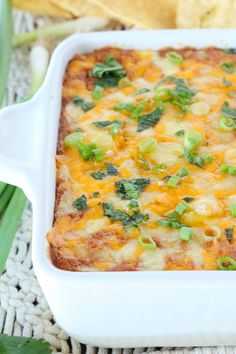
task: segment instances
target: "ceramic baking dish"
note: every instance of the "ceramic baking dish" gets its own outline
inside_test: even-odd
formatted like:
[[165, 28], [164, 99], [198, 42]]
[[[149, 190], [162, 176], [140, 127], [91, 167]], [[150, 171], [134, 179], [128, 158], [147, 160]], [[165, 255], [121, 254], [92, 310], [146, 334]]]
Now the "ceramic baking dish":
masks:
[[199, 47], [211, 45], [222, 47], [236, 47], [236, 30], [167, 30], [163, 31], [135, 31], [95, 33], [72, 36], [60, 44], [53, 54], [46, 79], [41, 88], [31, 101], [4, 108], [0, 113], [0, 180], [11, 183], [23, 188], [33, 207], [33, 259], [34, 269], [50, 307], [58, 323], [72, 336], [81, 342], [104, 347], [188, 346], [217, 345], [236, 345], [236, 328], [235, 324], [236, 312], [235, 300], [236, 294], [236, 273], [223, 271], [113, 272], [88, 272], [84, 273], [63, 271], [53, 266], [48, 255], [48, 247], [45, 236], [52, 224], [55, 198], [55, 159], [59, 119], [60, 115], [62, 79], [67, 62], [77, 53], [85, 53], [97, 48], [109, 45], [140, 49], [149, 48], [156, 49], [166, 46], [182, 47], [188, 45]]

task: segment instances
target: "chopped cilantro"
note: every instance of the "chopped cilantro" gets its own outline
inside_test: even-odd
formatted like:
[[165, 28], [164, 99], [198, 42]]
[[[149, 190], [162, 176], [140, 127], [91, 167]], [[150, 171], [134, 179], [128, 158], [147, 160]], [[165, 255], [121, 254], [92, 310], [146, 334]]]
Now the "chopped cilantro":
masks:
[[86, 112], [90, 110], [95, 107], [95, 104], [91, 102], [88, 102], [83, 99], [79, 96], [73, 96], [73, 100], [76, 105], [80, 107], [81, 107], [81, 109], [85, 112]]
[[236, 48], [223, 48], [222, 50], [224, 53], [231, 54], [236, 54]]
[[138, 126], [137, 131], [139, 132], [147, 129], [153, 126], [155, 126], [160, 119], [163, 112], [163, 107], [159, 106], [158, 105], [151, 113], [139, 116], [138, 119]]
[[99, 172], [93, 172], [90, 174], [94, 179], [99, 180], [103, 180], [107, 175], [107, 173], [102, 171], [97, 171]]
[[131, 209], [135, 209], [139, 207], [139, 204], [137, 200], [131, 200], [129, 204], [128, 203], [128, 208]]
[[98, 180], [102, 180], [109, 175], [110, 176], [117, 176], [119, 173], [118, 169], [113, 165], [115, 164], [109, 163], [105, 163], [106, 169], [107, 170], [106, 172], [104, 171], [93, 172], [89, 174], [95, 179]]
[[121, 78], [123, 78], [126, 74], [124, 69], [120, 63], [116, 61], [113, 57], [106, 57], [104, 61], [104, 63], [96, 63], [91, 73], [91, 76], [97, 78], [95, 84], [101, 87], [112, 87], [117, 86]]
[[115, 181], [116, 191], [117, 195], [122, 199], [130, 200], [135, 199], [137, 199], [142, 191], [150, 184], [150, 179], [142, 178], [139, 178], [135, 179], [122, 179], [116, 182]]
[[193, 201], [194, 199], [194, 197], [188, 196], [187, 196], [183, 198], [184, 201], [189, 202]]
[[98, 128], [101, 128], [109, 126], [114, 123], [112, 122], [114, 121], [96, 121], [98, 122], [93, 122], [93, 125]]
[[93, 197], [96, 198], [98, 197], [100, 193], [98, 192], [93, 192]]
[[231, 81], [228, 80], [224, 78], [223, 77], [222, 82], [225, 87], [228, 87], [232, 86], [232, 85]]
[[177, 137], [184, 136], [185, 132], [185, 130], [181, 129], [183, 130], [179, 130], [175, 132], [175, 134]]
[[188, 88], [183, 79], [170, 76], [166, 78], [171, 82], [175, 84], [176, 84], [176, 88], [174, 90], [170, 90], [171, 98], [170, 97], [170, 102], [178, 107], [182, 113], [186, 112], [187, 108], [186, 106], [192, 103], [192, 99], [195, 94], [196, 94], [195, 90]]
[[221, 111], [221, 112], [223, 115], [232, 119], [236, 119], [236, 109], [234, 109], [229, 107], [229, 103], [226, 101], [225, 100], [222, 106]]
[[101, 121], [93, 122], [93, 125], [98, 128], [101, 128], [111, 126], [110, 133], [112, 135], [116, 135], [121, 129], [122, 125], [122, 121], [120, 120], [116, 120], [112, 121]]
[[123, 226], [126, 227], [138, 227], [139, 224], [149, 219], [149, 215], [147, 214], [141, 214], [140, 211], [134, 211], [134, 213], [130, 215], [123, 211], [118, 209], [114, 209], [113, 205], [108, 203], [103, 203], [103, 205], [104, 215], [108, 217], [113, 221], [121, 221]]
[[88, 208], [87, 203], [87, 197], [84, 195], [83, 195], [77, 199], [73, 202], [73, 205], [79, 210], [86, 210]]
[[107, 171], [107, 174], [111, 176], [117, 176], [119, 173], [118, 169], [113, 165], [115, 164], [109, 163], [105, 163]]
[[229, 242], [231, 242], [233, 238], [233, 228], [226, 228], [225, 231], [226, 237]]
[[235, 63], [228, 62], [224, 62], [220, 64], [221, 69], [228, 73], [233, 74], [235, 70], [234, 71], [234, 67], [233, 64]]

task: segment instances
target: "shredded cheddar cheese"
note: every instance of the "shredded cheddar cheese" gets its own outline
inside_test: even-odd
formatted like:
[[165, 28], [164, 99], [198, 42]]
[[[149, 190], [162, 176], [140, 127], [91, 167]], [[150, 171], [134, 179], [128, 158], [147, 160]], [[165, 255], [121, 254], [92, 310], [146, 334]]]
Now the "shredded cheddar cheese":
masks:
[[[184, 59], [177, 64], [169, 63], [167, 54], [172, 48], [155, 51], [147, 50], [143, 51], [114, 48], [103, 48], [88, 54], [75, 56], [67, 66], [62, 92], [63, 100], [57, 158], [57, 192], [54, 224], [47, 236], [50, 246], [52, 261], [58, 268], [75, 271], [127, 271], [150, 270], [208, 270], [233, 268], [236, 263], [236, 243], [235, 232], [236, 218], [231, 215], [230, 206], [236, 204], [236, 177], [233, 173], [223, 173], [220, 168], [223, 163], [236, 167], [236, 149], [235, 130], [222, 127], [222, 106], [226, 101], [232, 117], [236, 107], [235, 74], [225, 72], [220, 63], [234, 61], [236, 57], [216, 48], [195, 49], [185, 48], [177, 51]], [[197, 144], [185, 142], [189, 132], [202, 137]], [[98, 99], [92, 97], [96, 85], [100, 87]], [[230, 257], [232, 264], [224, 263], [224, 257]], [[227, 79], [233, 84], [226, 87], [223, 82]], [[216, 227], [220, 234], [215, 237], [213, 231]]]

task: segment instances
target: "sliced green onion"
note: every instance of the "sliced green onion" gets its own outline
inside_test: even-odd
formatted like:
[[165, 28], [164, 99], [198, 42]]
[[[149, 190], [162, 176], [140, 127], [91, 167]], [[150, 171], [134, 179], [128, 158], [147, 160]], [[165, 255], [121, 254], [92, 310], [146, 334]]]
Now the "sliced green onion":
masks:
[[74, 132], [70, 134], [65, 137], [64, 142], [65, 145], [70, 148], [72, 147], [76, 147], [78, 144], [78, 143], [82, 141], [82, 137], [83, 137], [82, 133], [78, 132]]
[[221, 237], [221, 229], [219, 227], [215, 226], [212, 226], [201, 230], [201, 234], [204, 240], [208, 242]]
[[177, 173], [178, 176], [181, 177], [187, 176], [189, 173], [188, 169], [186, 167], [182, 167], [181, 169], [180, 167]]
[[151, 237], [152, 236], [144, 236], [140, 234], [138, 240], [139, 243], [141, 247], [147, 250], [155, 250], [157, 247], [156, 243], [154, 241]]
[[184, 241], [190, 241], [194, 233], [192, 229], [188, 227], [182, 227], [180, 230], [180, 239]]
[[217, 268], [220, 270], [230, 271], [231, 270], [236, 270], [236, 262], [233, 258], [226, 256], [224, 257], [222, 257], [217, 260]]
[[165, 101], [169, 99], [171, 97], [170, 90], [166, 88], [157, 88], [154, 92], [154, 96], [153, 98], [158, 101], [160, 100], [161, 101]]
[[11, 59], [12, 35], [12, 23], [11, 4], [11, 0], [0, 1], [0, 108], [2, 105], [4, 100], [5, 92], [7, 84], [9, 69]]
[[231, 176], [235, 176], [236, 174], [236, 167], [235, 167], [231, 165], [226, 164], [222, 164], [220, 167], [220, 172], [225, 173]]
[[157, 143], [156, 139], [152, 138], [145, 138], [141, 140], [138, 145], [139, 149], [142, 153], [146, 153], [154, 151], [157, 145]]
[[157, 173], [161, 173], [167, 170], [168, 167], [167, 166], [165, 163], [161, 163], [163, 164], [158, 164], [154, 166], [152, 170], [153, 170], [153, 172]]
[[93, 151], [95, 161], [102, 161], [104, 158], [104, 153], [101, 149], [97, 148], [95, 149], [93, 149], [92, 153]]
[[166, 55], [166, 57], [171, 63], [175, 64], [179, 64], [183, 62], [183, 58], [179, 53], [172, 51], [170, 53], [169, 51]]
[[175, 210], [179, 215], [182, 215], [188, 208], [188, 203], [185, 201], [183, 200], [182, 199], [176, 207]]
[[115, 120], [111, 127], [110, 132], [111, 135], [113, 136], [119, 133], [121, 129], [122, 125], [122, 121], [117, 120], [116, 122]]
[[89, 160], [93, 158], [93, 150], [96, 149], [96, 144], [93, 143], [89, 144], [85, 144], [81, 141], [78, 141], [78, 150], [84, 160]]
[[3, 272], [6, 261], [16, 232], [19, 225], [19, 222], [26, 203], [26, 198], [24, 194], [20, 188], [16, 188], [14, 193], [6, 210], [4, 216], [0, 225], [0, 238], [1, 242], [0, 253], [0, 274]]
[[192, 150], [200, 145], [202, 141], [202, 136], [200, 132], [193, 130], [188, 132], [187, 132], [185, 136], [184, 143], [184, 147], [188, 150]]
[[102, 87], [98, 85], [96, 85], [93, 90], [92, 94], [92, 98], [95, 100], [97, 100], [101, 98], [103, 94], [103, 89], [104, 91], [103, 87]]
[[0, 200], [0, 215], [5, 209], [5, 208], [9, 202], [16, 188], [17, 187], [15, 187], [11, 185], [7, 185], [7, 187], [6, 187], [1, 195]]
[[225, 130], [226, 131], [233, 131], [235, 128], [235, 124], [234, 120], [225, 116], [221, 116], [219, 124], [221, 129]]
[[230, 204], [230, 213], [232, 217], [236, 217], [236, 204], [232, 204], [231, 206]]
[[118, 88], [122, 89], [123, 88], [130, 86], [131, 84], [130, 80], [126, 77], [120, 79], [118, 84]]
[[170, 187], [175, 188], [179, 183], [179, 177], [177, 176], [170, 176], [170, 178], [168, 180], [167, 185]]

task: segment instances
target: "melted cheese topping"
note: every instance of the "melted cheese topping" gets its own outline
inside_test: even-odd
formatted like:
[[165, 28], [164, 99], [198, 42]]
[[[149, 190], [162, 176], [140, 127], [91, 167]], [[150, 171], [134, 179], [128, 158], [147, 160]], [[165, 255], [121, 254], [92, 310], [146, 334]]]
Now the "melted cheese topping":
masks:
[[[229, 102], [230, 107], [236, 107], [235, 94], [236, 76], [222, 70], [218, 61], [201, 60], [197, 56], [184, 59], [179, 65], [172, 64], [164, 57], [152, 51], [124, 51], [111, 48], [106, 50], [106, 56], [113, 56], [123, 65], [131, 84], [124, 88], [112, 87], [104, 88], [102, 97], [95, 101], [91, 97], [94, 84], [88, 74], [97, 62], [103, 62], [93, 53], [82, 56], [77, 56], [69, 63], [63, 88], [64, 103], [62, 115], [70, 133], [79, 127], [82, 131], [84, 144], [95, 143], [104, 153], [104, 160], [98, 162], [94, 160], [83, 160], [76, 147], [68, 148], [61, 142], [63, 152], [57, 156], [58, 191], [60, 195], [59, 202], [55, 212], [55, 223], [48, 236], [51, 247], [56, 248], [62, 258], [75, 260], [73, 270], [84, 271], [125, 270], [152, 270], [217, 269], [217, 259], [227, 256], [236, 259], [235, 235], [229, 240], [226, 236], [226, 229], [234, 228], [236, 219], [232, 217], [229, 210], [231, 205], [236, 203], [236, 177], [220, 172], [220, 165], [225, 164], [236, 166], [236, 144], [234, 131], [225, 131], [220, 128], [221, 107], [224, 101]], [[178, 106], [167, 100], [164, 104], [164, 110], [159, 122], [145, 130], [137, 132], [138, 119], [132, 119], [130, 112], [114, 110], [114, 106], [119, 103], [129, 103], [135, 106], [141, 102], [145, 102], [143, 114], [152, 112], [156, 104], [155, 98], [155, 85], [168, 75], [183, 79], [188, 87], [196, 92], [181, 118]], [[130, 200], [123, 199], [116, 194], [115, 182], [120, 179], [149, 178], [151, 183], [143, 189], [137, 199], [140, 213], [148, 214], [149, 218], [135, 227], [123, 227], [121, 220], [114, 221], [104, 215], [103, 202], [108, 203], [128, 214], [133, 214], [129, 207]], [[174, 133], [181, 130], [188, 131], [195, 130], [201, 133], [203, 140], [197, 152], [199, 156], [210, 156], [214, 160], [201, 168], [191, 163], [183, 156], [185, 135], [178, 136]], [[193, 235], [189, 241], [181, 240], [180, 229], [161, 225], [157, 221], [166, 217], [186, 197], [191, 197], [187, 209], [179, 218], [180, 223], [192, 229]], [[107, 176], [100, 180], [94, 179], [90, 173], [105, 170], [105, 162], [112, 163], [120, 173], [116, 176]], [[99, 128], [92, 123], [108, 120], [118, 120], [122, 122], [121, 130], [116, 135], [111, 135], [110, 126]], [[181, 167], [186, 167], [190, 173], [186, 176], [180, 177], [178, 185], [174, 188], [168, 185], [168, 176], [176, 176]], [[72, 101], [72, 96], [80, 96], [83, 100], [95, 103], [95, 107], [85, 112]], [[140, 153], [139, 142], [150, 138], [155, 139], [156, 143], [151, 151]], [[87, 209], [81, 213], [72, 202], [83, 195], [87, 197]], [[152, 239], [155, 246], [150, 249], [140, 244], [140, 237]], [[210, 227], [217, 227], [219, 235], [209, 240], [205, 236]], [[231, 82], [232, 86], [226, 86], [222, 83], [223, 77]], [[158, 170], [159, 164], [166, 164], [166, 169]], [[141, 88], [146, 88], [150, 91], [139, 94]], [[221, 54], [227, 62], [227, 54]], [[68, 269], [65, 264], [61, 268]], [[100, 193], [94, 196], [95, 191]]]

